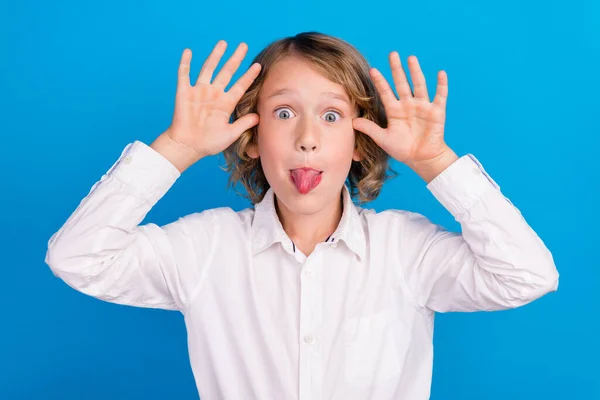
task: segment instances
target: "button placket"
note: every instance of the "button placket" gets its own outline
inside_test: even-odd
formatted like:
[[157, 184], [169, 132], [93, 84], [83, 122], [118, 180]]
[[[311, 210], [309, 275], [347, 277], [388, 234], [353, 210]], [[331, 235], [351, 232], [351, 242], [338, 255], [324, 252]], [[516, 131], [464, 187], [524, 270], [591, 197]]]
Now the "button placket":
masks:
[[321, 258], [319, 249], [315, 249], [311, 255], [307, 258], [302, 268], [300, 286], [300, 337], [299, 360], [300, 368], [299, 381], [299, 400], [311, 399], [315, 397], [315, 391], [319, 391], [319, 376], [321, 369], [320, 364], [321, 360], [319, 351], [318, 333], [315, 329], [319, 326], [322, 317], [320, 287], [317, 271]]
[[314, 278], [316, 275], [314, 268], [310, 267], [307, 267], [304, 272], [304, 275], [309, 278]]

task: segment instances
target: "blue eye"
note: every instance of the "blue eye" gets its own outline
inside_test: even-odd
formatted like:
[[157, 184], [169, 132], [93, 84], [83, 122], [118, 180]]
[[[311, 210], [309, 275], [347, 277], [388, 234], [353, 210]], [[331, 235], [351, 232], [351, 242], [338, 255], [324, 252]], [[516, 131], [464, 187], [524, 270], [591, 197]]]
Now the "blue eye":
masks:
[[279, 113], [279, 117], [282, 119], [287, 119], [291, 118], [291, 114], [293, 114], [290, 109], [286, 107], [283, 107], [276, 110], [275, 111], [276, 116], [280, 110], [281, 111], [283, 112]]
[[[295, 114], [287, 107], [282, 107], [275, 110], [275, 114], [278, 118], [283, 119], [289, 119], [295, 116]], [[341, 117], [341, 113], [336, 111], [331, 110], [325, 113], [325, 120], [328, 122], [334, 122], [338, 121]], [[332, 115], [337, 115], [337, 119], [335, 117], [332, 117]]]
[[[329, 111], [325, 114], [326, 116], [325, 120], [328, 122], [335, 122], [341, 118], [341, 114], [339, 112], [335, 111]], [[337, 114], [338, 115], [338, 119], [333, 119], [329, 116], [333, 114]]]

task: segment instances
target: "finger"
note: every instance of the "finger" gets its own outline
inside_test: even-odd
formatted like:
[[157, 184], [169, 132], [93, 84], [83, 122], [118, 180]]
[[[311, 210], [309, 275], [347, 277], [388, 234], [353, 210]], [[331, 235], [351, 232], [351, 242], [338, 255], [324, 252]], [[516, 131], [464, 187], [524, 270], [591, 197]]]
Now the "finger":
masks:
[[413, 95], [404, 70], [398, 53], [394, 51], [390, 54], [389, 58], [392, 74], [396, 88], [396, 90], [400, 98], [407, 97], [412, 97]]
[[248, 46], [242, 42], [238, 47], [234, 53], [230, 58], [225, 64], [214, 80], [213, 84], [224, 88], [228, 85], [231, 79], [239, 67], [248, 50]]
[[238, 80], [229, 90], [227, 93], [231, 95], [231, 101], [235, 104], [237, 104], [243, 95], [248, 89], [254, 81], [259, 74], [262, 66], [258, 63], [254, 63]]
[[414, 97], [429, 100], [425, 78], [423, 73], [421, 70], [418, 60], [416, 56], [409, 56], [408, 61], [409, 68], [414, 88]]
[[448, 80], [447, 75], [445, 71], [442, 70], [438, 72], [438, 83], [434, 100], [434, 103], [442, 108], [446, 107], [447, 98], [448, 94]]
[[190, 80], [189, 76], [192, 54], [191, 50], [186, 48], [183, 52], [180, 62], [178, 70], [178, 80], [177, 89], [181, 90], [190, 86]]
[[227, 44], [224, 40], [220, 40], [215, 46], [210, 54], [205, 61], [200, 71], [196, 84], [200, 83], [209, 84], [212, 78], [213, 73], [225, 51], [227, 46]]
[[243, 133], [259, 123], [259, 115], [255, 113], [251, 113], [243, 116], [235, 121], [231, 124], [230, 128], [232, 143]]
[[386, 131], [374, 122], [365, 118], [356, 118], [352, 120], [354, 129], [364, 133], [370, 137], [374, 140], [376, 144], [383, 148], [386, 136]]
[[379, 71], [375, 68], [370, 68], [370, 74], [374, 84], [381, 98], [383, 103], [386, 108], [398, 100], [387, 81]]

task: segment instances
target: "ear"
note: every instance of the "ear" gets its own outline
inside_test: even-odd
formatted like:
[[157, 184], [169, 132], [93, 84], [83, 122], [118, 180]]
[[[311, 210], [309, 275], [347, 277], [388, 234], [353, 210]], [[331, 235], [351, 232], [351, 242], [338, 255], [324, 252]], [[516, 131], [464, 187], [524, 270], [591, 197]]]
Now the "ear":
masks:
[[357, 162], [362, 160], [362, 155], [359, 150], [357, 145], [355, 143], [355, 148], [354, 148], [352, 160]]
[[[358, 148], [357, 137], [360, 133], [360, 132], [355, 129], [354, 130], [354, 139], [355, 141], [353, 155], [352, 160], [357, 162], [361, 161], [363, 157]], [[361, 110], [357, 109], [356, 108], [354, 118], [360, 117], [363, 114]]]
[[259, 157], [258, 145], [256, 144], [252, 144], [248, 146], [245, 152], [251, 158], [255, 159]]

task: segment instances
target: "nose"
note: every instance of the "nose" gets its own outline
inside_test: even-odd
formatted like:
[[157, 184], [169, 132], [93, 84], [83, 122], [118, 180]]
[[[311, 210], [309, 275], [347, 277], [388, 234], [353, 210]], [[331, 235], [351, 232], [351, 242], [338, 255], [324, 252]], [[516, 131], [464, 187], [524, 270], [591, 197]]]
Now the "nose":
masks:
[[319, 147], [318, 132], [317, 133], [318, 127], [312, 126], [308, 122], [300, 126], [297, 138], [296, 145], [296, 150], [304, 152], [312, 152], [316, 151]]
[[311, 145], [307, 143], [307, 145], [300, 145], [300, 150], [304, 152], [311, 151], [315, 151], [317, 147], [316, 145]]

